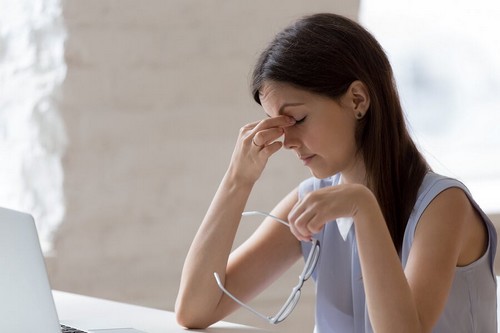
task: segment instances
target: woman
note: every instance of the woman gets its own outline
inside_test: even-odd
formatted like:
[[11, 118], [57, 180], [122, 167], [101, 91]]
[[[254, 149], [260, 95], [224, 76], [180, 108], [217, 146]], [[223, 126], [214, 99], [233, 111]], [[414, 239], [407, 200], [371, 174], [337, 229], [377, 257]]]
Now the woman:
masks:
[[[178, 322], [185, 327], [206, 327], [223, 318], [263, 290], [302, 256], [309, 258], [319, 255], [319, 259], [310, 266], [317, 287], [316, 332], [496, 332], [496, 281], [493, 268], [497, 232], [460, 182], [433, 173], [409, 136], [395, 86], [391, 67], [380, 45], [364, 28], [349, 19], [333, 14], [317, 14], [303, 18], [278, 34], [261, 56], [254, 70], [252, 87], [254, 99], [261, 105], [267, 115], [266, 119], [242, 127], [229, 167], [194, 240], [185, 262], [176, 308]], [[269, 157], [283, 147], [294, 151], [314, 177], [306, 180], [280, 202], [271, 213], [275, 218], [267, 217], [257, 231], [234, 252], [230, 252], [245, 204]], [[293, 303], [283, 313], [267, 319], [275, 323], [285, 319]], [[289, 228], [277, 223], [276, 219], [288, 220]], [[283, 135], [283, 142], [276, 141]]]

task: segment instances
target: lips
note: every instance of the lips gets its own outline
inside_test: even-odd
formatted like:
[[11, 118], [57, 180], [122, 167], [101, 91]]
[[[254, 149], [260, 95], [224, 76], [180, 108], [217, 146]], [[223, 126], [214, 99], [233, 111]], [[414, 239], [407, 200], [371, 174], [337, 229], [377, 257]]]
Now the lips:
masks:
[[299, 159], [305, 164], [303, 165], [308, 165], [311, 161], [316, 155], [315, 154], [311, 154], [305, 155], [299, 154]]

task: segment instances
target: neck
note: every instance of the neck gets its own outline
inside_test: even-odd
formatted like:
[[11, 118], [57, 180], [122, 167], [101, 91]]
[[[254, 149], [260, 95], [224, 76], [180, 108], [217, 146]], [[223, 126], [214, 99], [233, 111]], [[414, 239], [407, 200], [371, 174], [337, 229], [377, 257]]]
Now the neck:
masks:
[[358, 157], [352, 165], [341, 172], [342, 183], [347, 184], [358, 184], [367, 185], [366, 176], [366, 169], [362, 158], [359, 154]]

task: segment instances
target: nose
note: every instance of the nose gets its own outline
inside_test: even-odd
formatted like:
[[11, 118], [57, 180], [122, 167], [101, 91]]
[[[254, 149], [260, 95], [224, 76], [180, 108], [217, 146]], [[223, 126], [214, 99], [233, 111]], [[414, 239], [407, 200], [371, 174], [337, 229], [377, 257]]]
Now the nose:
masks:
[[296, 133], [295, 132], [292, 127], [287, 127], [289, 128], [284, 128], [283, 141], [283, 147], [287, 149], [293, 149], [298, 147], [300, 143], [300, 142]]

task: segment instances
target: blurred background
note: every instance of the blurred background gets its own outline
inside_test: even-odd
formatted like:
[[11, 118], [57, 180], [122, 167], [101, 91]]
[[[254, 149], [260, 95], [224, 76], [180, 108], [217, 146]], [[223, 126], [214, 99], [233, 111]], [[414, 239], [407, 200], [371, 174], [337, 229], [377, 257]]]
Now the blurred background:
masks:
[[[265, 117], [260, 107], [252, 101], [248, 86], [252, 67], [260, 52], [279, 30], [301, 16], [322, 11], [335, 12], [359, 21], [375, 35], [389, 55], [414, 137], [436, 171], [463, 180], [493, 220], [499, 221], [500, 201], [497, 192], [500, 187], [500, 115], [498, 111], [500, 82], [499, 31], [500, 7], [492, 0], [466, 1], [327, 0], [302, 1], [156, 0], [0, 0], [0, 206], [25, 211], [35, 216], [53, 288], [61, 290], [173, 311], [183, 260], [228, 163], [240, 126]], [[291, 152], [281, 151], [273, 158], [250, 198], [247, 209], [269, 210], [287, 193], [309, 174]], [[265, 313], [275, 313], [286, 299], [302, 267], [302, 261], [251, 304]], [[296, 312], [275, 330], [285, 332], [313, 331], [314, 286], [308, 282]], [[266, 325], [244, 311], [238, 311], [227, 320], [258, 326]], [[243, 222], [235, 247], [255, 229], [258, 219]]]

